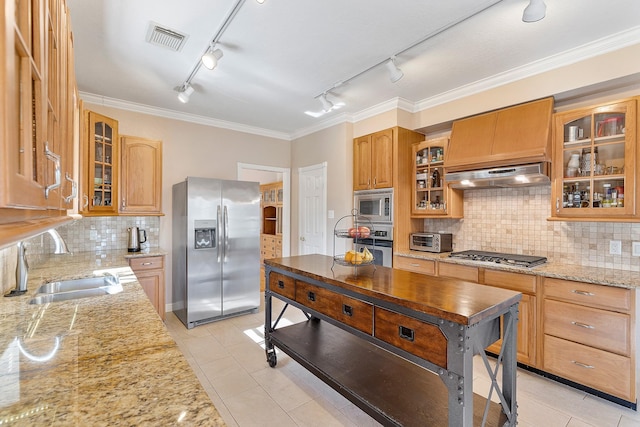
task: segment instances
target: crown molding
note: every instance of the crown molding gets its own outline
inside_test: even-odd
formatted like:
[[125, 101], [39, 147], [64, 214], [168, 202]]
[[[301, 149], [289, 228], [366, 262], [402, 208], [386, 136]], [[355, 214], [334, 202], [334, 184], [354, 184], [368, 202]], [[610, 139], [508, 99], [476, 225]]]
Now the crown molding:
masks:
[[473, 95], [529, 77], [566, 66], [637, 44], [640, 39], [640, 25], [630, 29], [560, 53], [542, 59], [498, 74], [432, 97], [424, 99], [415, 103], [415, 112], [420, 111]]
[[240, 124], [241, 123], [232, 122], [191, 114], [135, 103], [93, 94], [85, 92], [80, 92], [81, 99], [86, 102], [119, 109], [172, 119], [231, 130], [278, 139], [291, 141], [291, 134], [283, 132], [279, 132], [267, 129]]
[[291, 141], [342, 123], [355, 123], [395, 109], [399, 109], [414, 113], [476, 94], [555, 69], [638, 44], [640, 37], [640, 25], [627, 30], [595, 41], [501, 73], [437, 95], [414, 102], [399, 97], [388, 100], [355, 113], [342, 113], [322, 121], [312, 126], [289, 133], [275, 131], [222, 120], [139, 104], [80, 91], [80, 96], [85, 102], [172, 119], [221, 128], [283, 140]]

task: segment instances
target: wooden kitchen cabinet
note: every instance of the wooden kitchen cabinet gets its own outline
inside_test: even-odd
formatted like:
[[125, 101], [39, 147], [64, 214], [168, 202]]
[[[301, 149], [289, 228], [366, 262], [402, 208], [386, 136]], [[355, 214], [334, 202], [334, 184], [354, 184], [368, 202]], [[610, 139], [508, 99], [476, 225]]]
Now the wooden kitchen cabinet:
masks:
[[353, 179], [354, 191], [381, 188], [391, 188], [394, 184], [393, 180], [394, 156], [394, 129], [388, 129], [354, 139], [354, 152]]
[[105, 216], [118, 214], [118, 191], [120, 148], [118, 129], [118, 124], [116, 120], [91, 111], [85, 111], [85, 131], [84, 148], [85, 158], [83, 159], [84, 173], [82, 196], [82, 214], [89, 216]]
[[635, 404], [637, 396], [635, 387], [636, 369], [635, 338], [635, 290], [550, 278], [543, 278], [543, 309], [542, 328], [543, 332], [542, 369], [547, 372]]
[[637, 145], [637, 99], [629, 100], [559, 113], [554, 116], [554, 143], [552, 201], [552, 219], [600, 221], [635, 221], [640, 217], [636, 203], [639, 193], [636, 177], [640, 154]]
[[[537, 280], [536, 276], [511, 272], [443, 262], [438, 262], [438, 276], [455, 278], [495, 287], [507, 289], [523, 293], [518, 309], [519, 315], [517, 326], [518, 330], [517, 345], [517, 362], [536, 367], [537, 362], [536, 351], [537, 323]], [[501, 340], [486, 349], [497, 354], [500, 349]], [[505, 332], [501, 330], [501, 336]]]
[[76, 89], [68, 13], [65, 0], [3, 1], [4, 13], [0, 21], [0, 99], [0, 149], [3, 154], [0, 158], [0, 223], [12, 223], [20, 221], [46, 219], [65, 215], [71, 197], [64, 180], [73, 181], [73, 176], [65, 174], [72, 169], [73, 139], [68, 137], [73, 131], [70, 127], [73, 108], [70, 102]]
[[445, 176], [444, 161], [450, 138], [444, 137], [424, 141], [413, 145], [412, 168], [414, 174], [411, 213], [411, 217], [463, 218], [463, 194], [462, 190], [453, 189], [446, 185]]
[[[536, 346], [537, 328], [536, 324], [537, 302], [537, 277], [534, 275], [530, 275], [497, 270], [486, 269], [484, 272], [482, 283], [486, 285], [517, 291], [523, 294], [518, 308], [517, 341], [517, 358], [518, 362], [531, 366], [536, 366]], [[490, 351], [498, 355], [500, 348], [499, 342], [487, 348]]]
[[162, 187], [162, 142], [131, 136], [121, 136], [120, 191], [120, 200], [119, 215], [162, 215], [161, 207]]
[[156, 255], [158, 256], [138, 257], [129, 258], [129, 265], [134, 272], [140, 284], [149, 298], [154, 307], [163, 321], [165, 320], [165, 286], [164, 255]]

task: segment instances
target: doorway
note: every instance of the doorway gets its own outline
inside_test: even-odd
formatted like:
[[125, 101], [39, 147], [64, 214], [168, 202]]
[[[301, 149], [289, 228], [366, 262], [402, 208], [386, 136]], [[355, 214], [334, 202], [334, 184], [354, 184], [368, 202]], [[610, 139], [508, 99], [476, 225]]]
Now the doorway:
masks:
[[291, 221], [290, 214], [291, 185], [290, 168], [285, 168], [242, 163], [238, 163], [237, 176], [237, 180], [256, 181], [262, 184], [282, 180], [283, 184], [283, 192], [282, 245], [282, 256], [287, 258], [290, 254], [290, 225]]
[[327, 230], [327, 224], [326, 220], [327, 212], [327, 194], [326, 190], [327, 174], [327, 162], [298, 169], [299, 179], [299, 212], [298, 216], [299, 228], [298, 254], [302, 255], [316, 253], [319, 254], [326, 254]]

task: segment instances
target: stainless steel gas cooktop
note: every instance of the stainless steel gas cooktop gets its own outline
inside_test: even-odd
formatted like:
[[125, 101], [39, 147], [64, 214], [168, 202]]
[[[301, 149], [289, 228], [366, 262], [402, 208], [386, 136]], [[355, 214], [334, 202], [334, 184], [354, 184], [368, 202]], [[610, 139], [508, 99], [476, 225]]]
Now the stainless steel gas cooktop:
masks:
[[532, 267], [543, 264], [547, 261], [546, 257], [512, 254], [494, 252], [467, 250], [468, 251], [454, 252], [449, 255], [449, 257], [469, 260], [491, 262], [509, 265], [528, 267]]

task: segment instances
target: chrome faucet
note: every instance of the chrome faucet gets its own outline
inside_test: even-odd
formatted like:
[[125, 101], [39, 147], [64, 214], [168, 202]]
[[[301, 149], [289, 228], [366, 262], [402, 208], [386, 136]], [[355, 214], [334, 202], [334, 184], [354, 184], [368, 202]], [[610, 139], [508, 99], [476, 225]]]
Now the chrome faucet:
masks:
[[[29, 266], [26, 257], [26, 248], [23, 241], [19, 241], [17, 245], [18, 249], [16, 271], [16, 287], [4, 296], [8, 297], [22, 295], [27, 291], [28, 272]], [[65, 242], [60, 235], [55, 229], [50, 229], [46, 231], [52, 238], [55, 245], [54, 254], [65, 254], [70, 253]]]
[[54, 254], [66, 254], [70, 253], [66, 244], [64, 240], [60, 235], [55, 229], [50, 229], [46, 232], [51, 236], [53, 240], [55, 245]]

